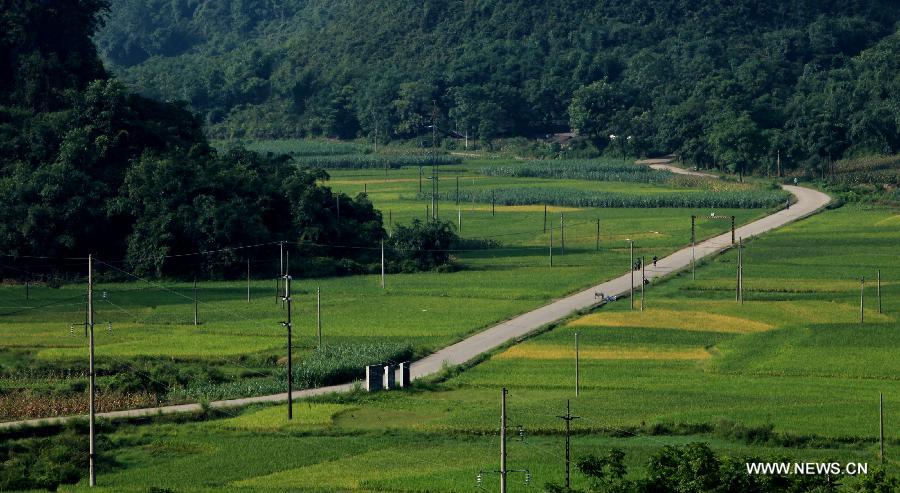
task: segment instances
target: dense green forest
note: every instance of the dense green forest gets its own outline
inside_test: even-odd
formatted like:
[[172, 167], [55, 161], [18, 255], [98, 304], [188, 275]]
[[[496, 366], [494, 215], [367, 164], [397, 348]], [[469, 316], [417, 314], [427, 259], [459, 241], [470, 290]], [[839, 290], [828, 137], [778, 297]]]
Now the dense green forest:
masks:
[[507, 136], [534, 136], [575, 127], [601, 149], [638, 155], [673, 152], [698, 165], [725, 164], [734, 171], [775, 170], [779, 156], [784, 168], [826, 173], [834, 160], [851, 155], [900, 152], [900, 4], [892, 0], [709, 0], [564, 0], [560, 1], [490, 0], [445, 1], [259, 0], [113, 0], [109, 22], [95, 39], [112, 69], [142, 94], [164, 100], [184, 100], [205, 119], [215, 137], [289, 137], [309, 135], [404, 139], [426, 132], [436, 108], [440, 127], [483, 139]]
[[[319, 245], [368, 245], [384, 236], [381, 215], [363, 194], [352, 199], [317, 184], [327, 177], [324, 171], [284, 165], [287, 158], [264, 156], [238, 148], [219, 153], [207, 143], [201, 120], [179, 104], [162, 103], [133, 94], [105, 71], [91, 38], [103, 20], [109, 4], [102, 0], [63, 2], [1, 0], [0, 8], [0, 59], [5, 70], [0, 71], [0, 251], [7, 276], [20, 276], [36, 262], [44, 272], [55, 270], [84, 270], [83, 263], [44, 260], [93, 253], [107, 260], [123, 260], [126, 267], [142, 274], [189, 276], [200, 272], [221, 275], [242, 266], [247, 250], [219, 251], [220, 247], [281, 241], [297, 242], [305, 255], [333, 263], [332, 269], [375, 261], [365, 250], [338, 251]], [[187, 253], [213, 250], [209, 254], [182, 256]]]

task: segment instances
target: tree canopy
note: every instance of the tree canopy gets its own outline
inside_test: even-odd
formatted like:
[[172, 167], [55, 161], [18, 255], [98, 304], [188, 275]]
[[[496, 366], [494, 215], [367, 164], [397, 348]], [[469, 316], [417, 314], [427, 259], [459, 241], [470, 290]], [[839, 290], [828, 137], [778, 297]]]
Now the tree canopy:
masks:
[[[436, 107], [440, 126], [481, 138], [541, 135], [574, 127], [587, 133], [598, 146], [625, 146], [634, 154], [675, 153], [699, 165], [722, 165], [738, 171], [772, 170], [779, 154], [784, 168], [820, 169], [845, 155], [900, 152], [898, 51], [900, 7], [895, 1], [665, 0], [560, 1], [490, 0], [477, 2], [309, 0], [225, 0], [213, 3], [196, 0], [113, 0], [108, 24], [95, 38], [114, 71], [146, 95], [163, 100], [184, 100], [208, 122], [211, 134], [222, 137], [369, 136], [408, 139], [425, 132]], [[609, 135], [633, 136], [631, 141], [610, 141]]]
[[[322, 171], [288, 165], [286, 158], [259, 155], [239, 147], [220, 153], [207, 143], [201, 120], [179, 103], [162, 103], [129, 92], [124, 85], [106, 73], [90, 37], [101, 24], [108, 4], [102, 1], [55, 2], [3, 0], [0, 16], [0, 56], [9, 70], [0, 71], [0, 254], [14, 258], [29, 257], [55, 258], [96, 254], [108, 260], [124, 260], [124, 265], [140, 274], [184, 276], [202, 272], [218, 276], [241, 266], [244, 252], [222, 248], [287, 240], [305, 255], [343, 266], [330, 268], [336, 272], [374, 261], [374, 255], [353, 245], [372, 245], [384, 236], [381, 216], [364, 195], [350, 199], [319, 184], [329, 177]], [[70, 263], [60, 262], [54, 268], [72, 268]], [[347, 118], [338, 111], [335, 119]]]

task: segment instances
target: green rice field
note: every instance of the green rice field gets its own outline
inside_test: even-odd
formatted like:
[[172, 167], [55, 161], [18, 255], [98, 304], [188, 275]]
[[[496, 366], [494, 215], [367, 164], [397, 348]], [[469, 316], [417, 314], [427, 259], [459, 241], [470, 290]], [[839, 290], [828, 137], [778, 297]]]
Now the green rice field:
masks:
[[[117, 461], [100, 474], [102, 491], [147, 491], [151, 487], [181, 491], [467, 491], [475, 488], [478, 471], [486, 471], [484, 488], [495, 488], [497, 463], [500, 387], [508, 388], [509, 468], [527, 470], [533, 475], [530, 485], [511, 475], [509, 491], [524, 491], [562, 480], [564, 468], [562, 421], [567, 399], [578, 418], [573, 425], [573, 457], [621, 448], [630, 474], [639, 476], [650, 455], [665, 446], [702, 441], [723, 455], [804, 461], [862, 462], [877, 467], [878, 398], [884, 396], [887, 469], [895, 475], [900, 469], [900, 379], [900, 322], [900, 271], [891, 262], [900, 237], [896, 209], [847, 206], [820, 214], [748, 242], [745, 251], [745, 303], [734, 301], [735, 252], [728, 252], [700, 265], [693, 280], [690, 271], [648, 286], [644, 310], [630, 310], [628, 300], [611, 303], [590, 313], [574, 316], [548, 331], [497, 351], [480, 364], [410, 390], [328, 397], [295, 403], [293, 423], [286, 420], [284, 405], [226, 411], [224, 416], [199, 422], [120, 425], [109, 429], [110, 453]], [[881, 268], [881, 313], [875, 284], [866, 282], [865, 323], [859, 324], [859, 277], [873, 278]], [[575, 396], [574, 336], [577, 331], [580, 345], [579, 390]], [[587, 487], [586, 478], [575, 471], [572, 487]], [[63, 491], [87, 490], [83, 483]], [[856, 479], [840, 480], [849, 489]]]

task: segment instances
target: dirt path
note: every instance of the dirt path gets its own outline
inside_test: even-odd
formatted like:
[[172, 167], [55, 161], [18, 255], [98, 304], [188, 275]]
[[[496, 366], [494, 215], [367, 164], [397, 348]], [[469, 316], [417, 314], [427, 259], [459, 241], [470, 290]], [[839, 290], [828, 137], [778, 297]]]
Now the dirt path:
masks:
[[[638, 288], [641, 282], [640, 275], [633, 276], [630, 272], [495, 325], [413, 363], [411, 369], [411, 377], [415, 379], [435, 374], [445, 366], [465, 363], [510, 341], [521, 338], [546, 325], [566, 317], [576, 311], [589, 308], [597, 304], [595, 293], [618, 296], [627, 295], [632, 285]], [[749, 238], [775, 229], [815, 213], [827, 205], [831, 197], [821, 192], [803, 187], [783, 185], [784, 189], [795, 196], [797, 202], [790, 207], [740, 227], [736, 229], [736, 237]], [[647, 278], [654, 279], [691, 266], [692, 248], [686, 247], [658, 261], [655, 268], [647, 269]], [[96, 416], [104, 418], [134, 417], [186, 412], [195, 412], [201, 410], [200, 404], [179, 405], [101, 413]], [[696, 244], [696, 260], [712, 256], [731, 247], [731, 236], [729, 232]], [[286, 393], [211, 402], [210, 408], [234, 408], [256, 403], [283, 402], [288, 398]], [[352, 383], [293, 392], [295, 399], [351, 390], [356, 384]], [[75, 419], [83, 419], [84, 415], [0, 423], [0, 429], [42, 423], [60, 423]], [[674, 167], [663, 161], [646, 163], [657, 169], [668, 169], [676, 173], [698, 175], [705, 174]]]

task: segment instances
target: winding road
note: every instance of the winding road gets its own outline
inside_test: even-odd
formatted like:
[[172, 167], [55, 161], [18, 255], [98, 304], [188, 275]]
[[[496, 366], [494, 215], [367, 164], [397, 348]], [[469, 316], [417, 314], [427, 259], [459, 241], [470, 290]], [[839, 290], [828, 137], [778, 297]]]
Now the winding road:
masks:
[[[629, 273], [560, 299], [495, 325], [413, 363], [411, 367], [411, 378], [416, 379], [435, 374], [445, 366], [463, 364], [512, 340], [519, 339], [547, 325], [564, 318], [577, 311], [590, 308], [598, 303], [595, 293], [601, 292], [608, 296], [622, 296], [628, 294], [632, 286], [639, 287], [642, 279]], [[818, 212], [830, 202], [830, 197], [824, 193], [804, 187], [785, 185], [781, 186], [796, 198], [796, 204], [738, 228], [735, 232], [736, 237], [749, 238], [770, 231]], [[647, 277], [652, 280], [691, 266], [693, 248], [687, 247], [657, 261], [656, 268], [647, 270]], [[200, 404], [185, 404], [100, 413], [96, 416], [108, 419], [200, 411]], [[712, 256], [731, 247], [731, 231], [696, 244], [696, 259]], [[218, 401], [208, 404], [213, 408], [233, 408], [258, 403], [283, 402], [287, 400], [287, 393]], [[293, 392], [293, 397], [297, 399], [331, 393], [349, 392], [357, 383], [350, 383]], [[0, 423], [0, 429], [41, 424], [56, 424], [83, 418], [85, 416], [70, 416]], [[656, 169], [664, 169], [680, 174], [709, 175], [672, 166], [668, 160], [650, 160], [644, 162]]]

